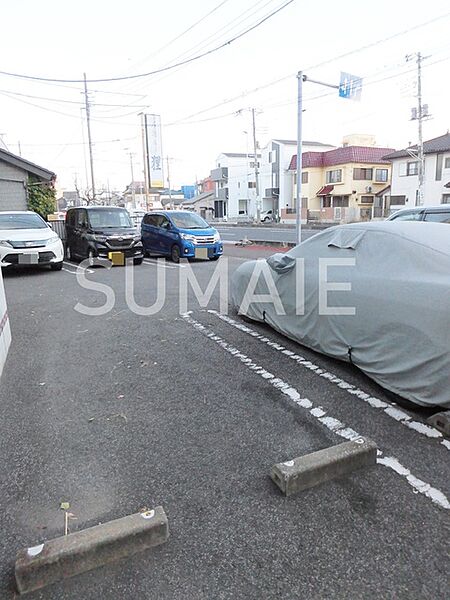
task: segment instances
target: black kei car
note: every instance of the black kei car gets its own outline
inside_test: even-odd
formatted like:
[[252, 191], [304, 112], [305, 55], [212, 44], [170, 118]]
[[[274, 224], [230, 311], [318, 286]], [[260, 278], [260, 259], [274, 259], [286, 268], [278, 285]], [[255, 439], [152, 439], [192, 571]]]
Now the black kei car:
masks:
[[66, 215], [66, 255], [68, 259], [89, 259], [91, 264], [95, 263], [96, 258], [112, 259], [112, 253], [122, 253], [125, 259], [133, 258], [134, 264], [141, 264], [144, 256], [140, 230], [134, 227], [128, 212], [125, 208], [106, 206], [89, 206], [85, 207], [68, 208]]

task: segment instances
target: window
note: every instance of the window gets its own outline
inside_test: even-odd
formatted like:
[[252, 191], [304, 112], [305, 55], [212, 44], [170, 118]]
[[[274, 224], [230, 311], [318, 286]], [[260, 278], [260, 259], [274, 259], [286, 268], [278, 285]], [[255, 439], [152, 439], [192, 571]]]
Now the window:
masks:
[[425, 221], [429, 221], [443, 223], [450, 223], [450, 210], [444, 210], [441, 212], [434, 211], [432, 212], [427, 212], [425, 211], [424, 219]]
[[445, 159], [444, 168], [446, 169], [450, 169], [450, 157], [446, 157]]
[[247, 215], [247, 200], [245, 199], [240, 199], [239, 202], [239, 207], [238, 209], [239, 215]]
[[402, 195], [391, 195], [390, 200], [390, 204], [393, 205], [405, 205], [406, 201], [406, 196]]
[[411, 161], [413, 162], [408, 162], [400, 163], [399, 168], [399, 176], [413, 176], [418, 174], [418, 161]]
[[[84, 209], [82, 210], [77, 211], [77, 214], [76, 227], [83, 228], [87, 228], [88, 224], [86, 211]], [[97, 226], [94, 219], [93, 227]]]
[[418, 161], [414, 161], [416, 162], [408, 162], [407, 165], [407, 176], [411, 176], [419, 174], [418, 173]]
[[145, 225], [157, 226], [157, 215], [154, 215], [146, 214], [143, 219], [142, 223]]
[[373, 169], [371, 168], [354, 168], [353, 171], [353, 179], [356, 180], [372, 180], [373, 178]]
[[450, 204], [450, 194], [443, 194], [442, 197], [441, 204]]
[[388, 180], [388, 169], [376, 169], [375, 174], [375, 181], [378, 182], [387, 182]]
[[248, 188], [256, 188], [256, 182], [253, 182], [249, 181], [248, 184]]
[[277, 154], [275, 150], [269, 152], [269, 163], [275, 163], [276, 161]]
[[389, 220], [410, 221], [418, 221], [422, 220], [422, 211], [418, 211], [412, 210], [411, 211], [405, 210], [407, 211], [402, 211], [395, 215]]
[[435, 180], [439, 182], [442, 178], [443, 160], [443, 155], [441, 154], [437, 154], [436, 157], [436, 163]]
[[374, 198], [373, 196], [361, 196], [361, 203], [366, 204], [373, 204]]
[[326, 183], [338, 183], [342, 181], [342, 169], [339, 169], [335, 170], [327, 171], [326, 176]]
[[[255, 161], [253, 161], [249, 163], [249, 167], [252, 169], [256, 168], [255, 167]], [[258, 161], [257, 165], [258, 169], [260, 167], [260, 163]]]
[[321, 202], [321, 208], [330, 208], [331, 206], [331, 196], [323, 196]]
[[32, 229], [47, 229], [47, 224], [38, 214], [27, 213], [23, 214], [19, 213], [0, 213], [0, 229], [7, 230]]
[[302, 183], [307, 184], [308, 182], [308, 172], [302, 172]]
[[334, 196], [333, 199], [333, 207], [348, 207], [349, 205], [349, 196]]

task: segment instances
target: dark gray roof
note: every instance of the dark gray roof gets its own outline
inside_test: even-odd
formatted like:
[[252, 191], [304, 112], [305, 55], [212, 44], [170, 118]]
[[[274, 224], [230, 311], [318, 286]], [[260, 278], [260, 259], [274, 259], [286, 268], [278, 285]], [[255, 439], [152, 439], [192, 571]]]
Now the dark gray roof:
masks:
[[19, 156], [13, 154], [1, 148], [0, 149], [0, 160], [23, 170], [38, 177], [39, 178], [45, 181], [50, 181], [56, 179], [56, 174], [25, 159]]
[[[450, 151], [450, 132], [443, 135], [424, 142], [424, 153], [427, 154], [443, 152]], [[406, 149], [400, 150], [389, 154], [384, 157], [385, 159], [390, 160], [397, 158], [410, 157], [410, 153], [407, 151], [413, 152], [417, 152], [417, 145], [413, 145]]]

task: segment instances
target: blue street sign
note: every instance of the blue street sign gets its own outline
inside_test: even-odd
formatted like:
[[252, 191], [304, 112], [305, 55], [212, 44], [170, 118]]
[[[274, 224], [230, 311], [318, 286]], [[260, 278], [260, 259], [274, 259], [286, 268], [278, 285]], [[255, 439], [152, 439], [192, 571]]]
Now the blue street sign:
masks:
[[355, 100], [360, 100], [362, 88], [362, 78], [345, 72], [341, 72], [340, 82], [339, 89], [339, 96], [343, 98]]

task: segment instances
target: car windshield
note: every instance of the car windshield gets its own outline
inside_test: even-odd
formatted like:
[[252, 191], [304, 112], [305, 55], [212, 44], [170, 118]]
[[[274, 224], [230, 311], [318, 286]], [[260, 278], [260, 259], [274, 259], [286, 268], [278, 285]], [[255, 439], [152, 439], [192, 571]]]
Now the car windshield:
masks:
[[126, 210], [109, 209], [89, 209], [89, 219], [91, 227], [95, 229], [98, 228], [118, 228], [133, 227], [129, 214]]
[[0, 214], [0, 230], [10, 230], [33, 229], [45, 229], [47, 226], [46, 222], [38, 215], [33, 213], [20, 214], [8, 213]]
[[185, 229], [203, 229], [211, 227], [201, 217], [194, 213], [177, 213], [171, 215], [171, 219], [178, 228]]

